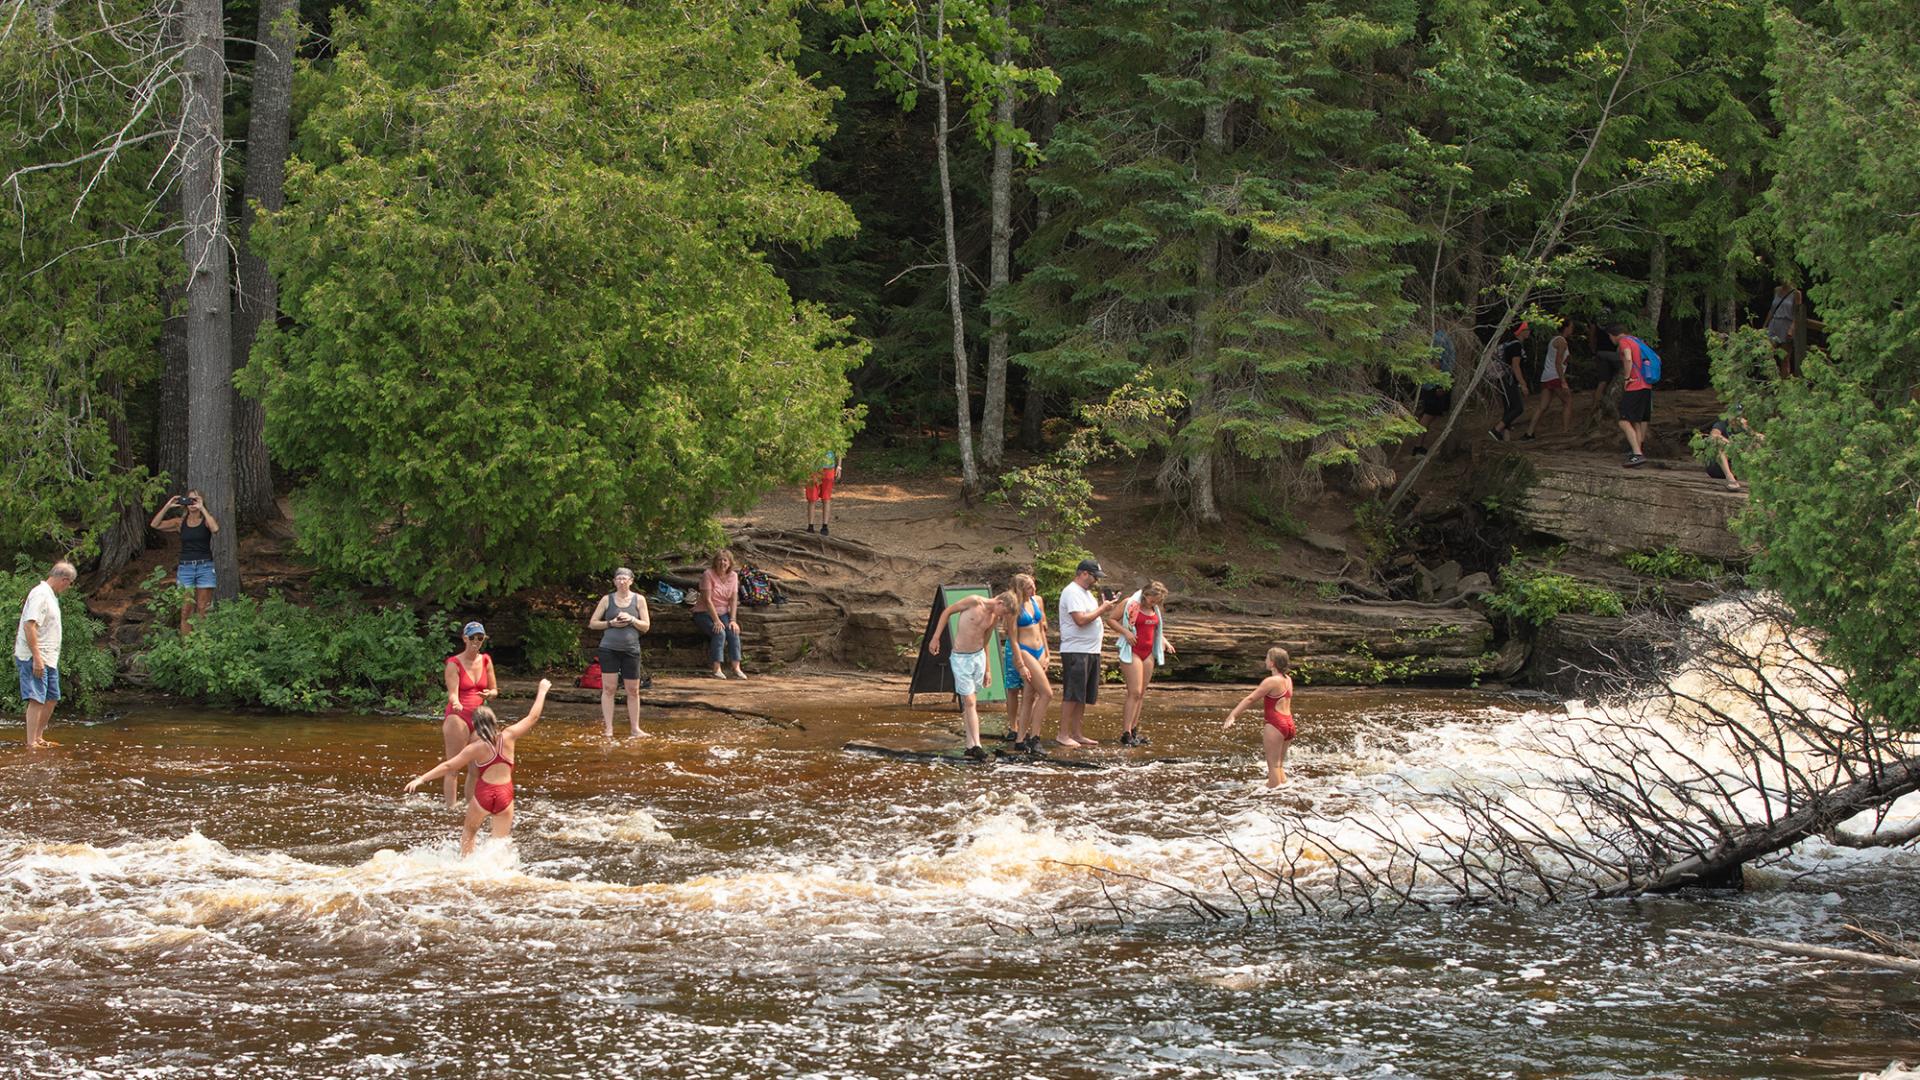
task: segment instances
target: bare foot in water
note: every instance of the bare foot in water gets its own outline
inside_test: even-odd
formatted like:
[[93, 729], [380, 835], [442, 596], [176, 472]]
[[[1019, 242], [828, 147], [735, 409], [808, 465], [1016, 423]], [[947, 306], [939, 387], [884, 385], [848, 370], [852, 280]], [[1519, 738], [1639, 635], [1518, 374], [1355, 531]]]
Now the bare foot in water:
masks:
[[630, 738], [638, 738], [647, 737], [645, 732], [637, 728], [632, 728], [627, 736]]
[[1082, 745], [1081, 743], [1072, 739], [1064, 737], [1057, 737], [1054, 741], [1057, 745], [1070, 748], [1076, 748]]

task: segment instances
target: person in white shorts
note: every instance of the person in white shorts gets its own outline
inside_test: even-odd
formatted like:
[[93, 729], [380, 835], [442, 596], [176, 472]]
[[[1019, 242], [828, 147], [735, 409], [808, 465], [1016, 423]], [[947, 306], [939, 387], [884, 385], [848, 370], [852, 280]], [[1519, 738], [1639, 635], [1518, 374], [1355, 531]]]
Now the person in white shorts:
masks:
[[955, 682], [955, 693], [960, 698], [967, 739], [966, 756], [984, 760], [988, 755], [980, 743], [976, 694], [992, 684], [985, 647], [996, 625], [1016, 609], [1019, 601], [1008, 591], [990, 599], [976, 595], [962, 597], [939, 614], [934, 634], [928, 645], [928, 654], [938, 656], [950, 619], [958, 615], [949, 663]]

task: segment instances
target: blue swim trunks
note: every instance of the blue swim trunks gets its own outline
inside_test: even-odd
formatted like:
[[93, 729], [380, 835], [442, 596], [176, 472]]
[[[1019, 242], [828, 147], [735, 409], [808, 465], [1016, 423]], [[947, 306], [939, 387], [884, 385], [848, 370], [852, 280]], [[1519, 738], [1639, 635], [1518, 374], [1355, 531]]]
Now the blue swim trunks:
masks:
[[1013, 690], [1024, 688], [1024, 682], [1014, 658], [1014, 648], [1011, 642], [1003, 639], [1002, 644], [1004, 683], [1006, 689]]
[[982, 649], [972, 652], [955, 652], [950, 655], [949, 662], [955, 680], [955, 693], [962, 697], [973, 696], [986, 684], [988, 672], [986, 651]]
[[61, 696], [58, 668], [51, 666], [44, 667], [44, 676], [35, 677], [31, 660], [15, 659], [19, 675], [19, 693], [23, 701], [33, 701], [47, 703], [59, 701]]

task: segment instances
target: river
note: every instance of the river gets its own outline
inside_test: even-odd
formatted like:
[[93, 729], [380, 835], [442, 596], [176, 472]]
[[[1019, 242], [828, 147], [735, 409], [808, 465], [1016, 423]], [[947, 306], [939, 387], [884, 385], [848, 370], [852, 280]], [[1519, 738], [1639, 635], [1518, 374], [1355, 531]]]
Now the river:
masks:
[[[1258, 783], [1258, 715], [1222, 735], [1219, 704], [1148, 707], [1151, 750], [1099, 749], [1107, 771], [951, 767], [843, 754], [849, 738], [913, 747], [946, 741], [946, 716], [894, 706], [813, 705], [780, 711], [783, 726], [711, 713], [649, 720], [650, 739], [604, 743], [580, 706], [545, 722], [522, 743], [516, 837], [461, 861], [439, 795], [402, 796], [402, 783], [437, 760], [438, 724], [420, 719], [265, 717], [143, 707], [91, 725], [56, 719], [57, 752], [27, 758], [9, 741], [0, 768], [0, 1074], [40, 1077], [847, 1076], [1835, 1077], [1920, 1058], [1920, 994], [1908, 979], [1670, 938], [1675, 926], [1832, 941], [1848, 919], [1920, 911], [1920, 853], [1808, 849], [1754, 874], [1750, 892], [1517, 910], [1418, 911], [1217, 922], [1195, 917], [1163, 889], [1092, 866], [1214, 891], [1233, 862], [1220, 837], [1258, 858], [1279, 840]], [[1346, 808], [1394, 809], [1501, 749], [1512, 724], [1556, 711], [1546, 703], [1492, 694], [1304, 689], [1289, 804], [1337, 820]]]

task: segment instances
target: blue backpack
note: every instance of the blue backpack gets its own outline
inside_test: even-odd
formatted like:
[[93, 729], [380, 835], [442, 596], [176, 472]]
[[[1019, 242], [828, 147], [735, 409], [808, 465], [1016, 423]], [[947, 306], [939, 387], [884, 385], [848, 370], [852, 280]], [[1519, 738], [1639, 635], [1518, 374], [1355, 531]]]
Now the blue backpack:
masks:
[[1641, 378], [1650, 385], [1656, 384], [1661, 380], [1662, 364], [1660, 356], [1652, 347], [1636, 336], [1626, 335], [1637, 345], [1642, 358]]

